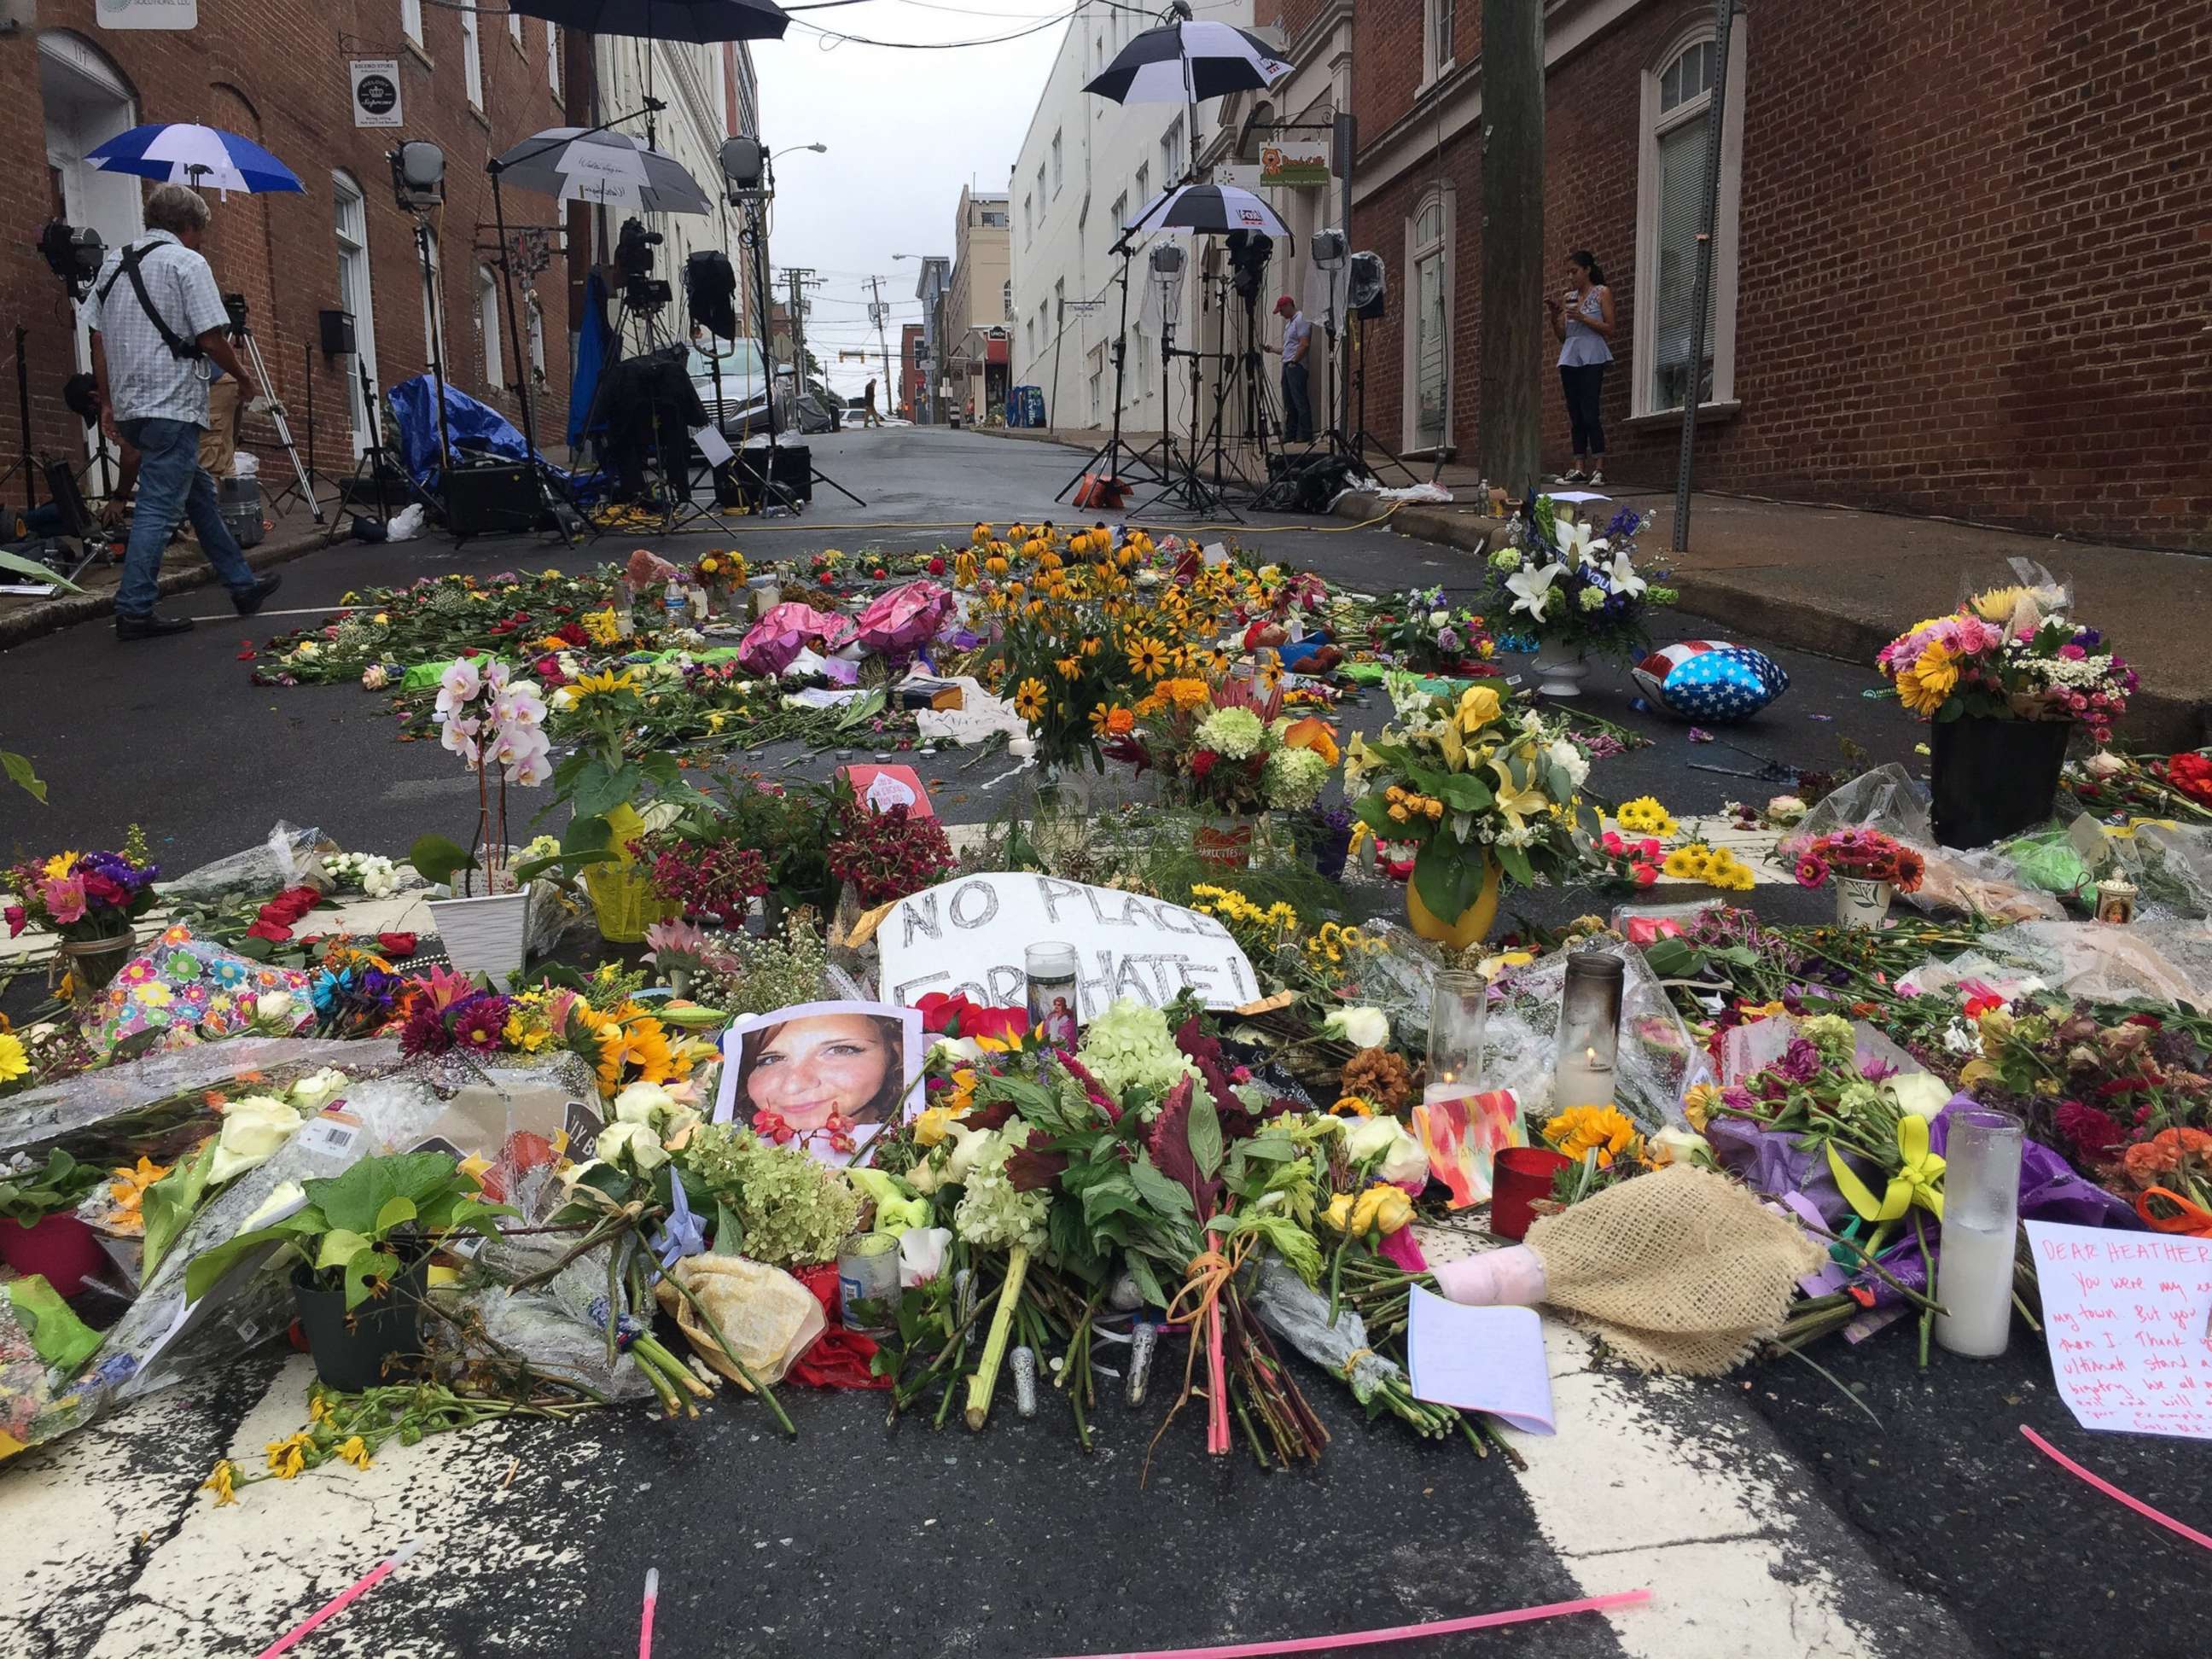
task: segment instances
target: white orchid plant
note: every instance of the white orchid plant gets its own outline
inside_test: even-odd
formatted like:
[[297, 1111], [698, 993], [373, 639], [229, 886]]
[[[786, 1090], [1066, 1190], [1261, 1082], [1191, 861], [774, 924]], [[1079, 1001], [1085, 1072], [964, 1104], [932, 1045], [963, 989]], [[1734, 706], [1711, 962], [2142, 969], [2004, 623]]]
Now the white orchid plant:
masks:
[[427, 835], [416, 843], [410, 860], [428, 880], [454, 882], [457, 896], [481, 872], [487, 894], [505, 891], [514, 884], [508, 869], [507, 785], [534, 788], [549, 781], [554, 772], [545, 727], [547, 706], [540, 687], [532, 680], [514, 678], [507, 665], [494, 659], [482, 665], [465, 657], [450, 664], [441, 677], [434, 713], [444, 749], [459, 755], [478, 781], [479, 813], [475, 847], [465, 851], [447, 838]]
[[1489, 615], [1504, 618], [1498, 631], [1506, 641], [1519, 636], [1607, 655], [1633, 657], [1649, 647], [1645, 622], [1650, 609], [1676, 603], [1676, 591], [1650, 580], [1637, 565], [1635, 538], [1650, 520], [1631, 509], [1620, 511], [1601, 529], [1571, 517], [1571, 507], [1541, 495], [1532, 499], [1515, 521], [1509, 541], [1489, 556]]

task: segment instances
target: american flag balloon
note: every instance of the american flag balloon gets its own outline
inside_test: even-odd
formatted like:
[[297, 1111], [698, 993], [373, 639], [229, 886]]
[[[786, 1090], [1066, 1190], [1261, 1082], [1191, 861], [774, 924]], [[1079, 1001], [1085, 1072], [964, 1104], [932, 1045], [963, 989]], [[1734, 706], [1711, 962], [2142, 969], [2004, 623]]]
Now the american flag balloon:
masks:
[[1751, 718], [1784, 692], [1790, 684], [1784, 670], [1760, 651], [1720, 640], [1690, 640], [1654, 650], [1634, 666], [1632, 677], [1650, 701], [1677, 716], [1699, 723], [1727, 724]]

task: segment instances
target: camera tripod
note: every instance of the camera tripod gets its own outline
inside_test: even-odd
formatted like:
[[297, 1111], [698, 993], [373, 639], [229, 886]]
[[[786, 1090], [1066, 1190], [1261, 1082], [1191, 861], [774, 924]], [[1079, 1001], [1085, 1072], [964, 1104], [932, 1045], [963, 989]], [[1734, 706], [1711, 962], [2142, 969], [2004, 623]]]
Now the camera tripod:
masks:
[[1142, 467], [1146, 476], [1140, 482], [1162, 483], [1167, 480], [1122, 439], [1121, 426], [1125, 387], [1130, 266], [1133, 252], [1131, 233], [1127, 230], [1108, 252], [1120, 255], [1122, 264], [1116, 280], [1121, 289], [1120, 327], [1110, 349], [1115, 368], [1115, 398], [1113, 422], [1109, 442], [1091, 453], [1075, 475], [1055, 493], [1054, 501], [1062, 501], [1103, 462], [1103, 479], [1110, 483], [1123, 483], [1119, 472], [1124, 461], [1132, 468]]
[[[1243, 521], [1222, 497], [1218, 481], [1210, 486], [1199, 472], [1204, 447], [1200, 428], [1203, 416], [1202, 366], [1206, 360], [1224, 356], [1194, 349], [1179, 349], [1173, 345], [1174, 325], [1164, 312], [1162, 335], [1162, 431], [1157, 445], [1142, 453], [1148, 460], [1157, 447], [1164, 487], [1133, 511], [1139, 514], [1172, 499], [1194, 514], [1222, 514], [1238, 522]], [[1191, 397], [1191, 435], [1188, 448], [1178, 451], [1168, 394], [1172, 362], [1176, 357], [1188, 360]]]
[[[307, 506], [317, 526], [325, 524], [324, 511], [289, 427], [284, 406], [277, 396], [255, 337], [248, 325], [246, 305], [242, 295], [228, 295], [224, 296], [233, 320], [229, 331], [235, 343], [243, 350], [256, 380], [263, 390], [266, 411], [294, 470], [294, 482], [269, 498], [267, 504], [272, 513], [281, 502], [295, 495]], [[246, 410], [240, 407], [241, 420]]]
[[[396, 470], [401, 479], [401, 495], [420, 502], [431, 514], [441, 512], [439, 504], [403, 465], [390, 456], [383, 442], [382, 410], [371, 384], [366, 362], [356, 353], [354, 365], [358, 387], [368, 423], [368, 439], [350, 479], [338, 489], [337, 504], [350, 508], [357, 502], [365, 481], [374, 489], [380, 524], [391, 517], [387, 477]], [[324, 546], [332, 544], [344, 526], [344, 521], [336, 511], [325, 533]]]

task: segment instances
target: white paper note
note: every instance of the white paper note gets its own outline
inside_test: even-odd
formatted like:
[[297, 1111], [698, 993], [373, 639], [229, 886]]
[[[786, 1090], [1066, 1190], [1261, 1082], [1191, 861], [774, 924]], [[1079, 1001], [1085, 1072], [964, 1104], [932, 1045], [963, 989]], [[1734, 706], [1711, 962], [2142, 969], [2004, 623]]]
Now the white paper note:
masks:
[[733, 459], [734, 452], [721, 432], [711, 424], [692, 430], [692, 438], [710, 465], [720, 466]]
[[1489, 1413], [1528, 1433], [1550, 1435], [1555, 1431], [1552, 1395], [1540, 1313], [1529, 1308], [1464, 1306], [1416, 1286], [1413, 1291], [1408, 1346], [1412, 1392], [1419, 1399]]
[[2212, 1315], [2212, 1239], [2096, 1229], [2030, 1220], [2027, 1223], [2044, 1310], [2045, 1333], [2057, 1384], [2082, 1427], [2212, 1440], [2212, 1340], [2207, 1340], [2208, 1316]]

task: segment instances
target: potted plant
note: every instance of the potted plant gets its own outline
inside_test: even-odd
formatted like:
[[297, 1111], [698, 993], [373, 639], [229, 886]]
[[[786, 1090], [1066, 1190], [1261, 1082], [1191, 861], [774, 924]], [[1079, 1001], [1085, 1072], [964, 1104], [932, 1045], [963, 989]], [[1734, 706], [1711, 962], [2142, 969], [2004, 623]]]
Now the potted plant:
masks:
[[143, 840], [134, 827], [120, 852], [66, 853], [17, 865], [8, 874], [17, 897], [3, 909], [10, 938], [36, 926], [59, 936], [56, 961], [67, 966], [70, 997], [81, 1013], [90, 1011], [131, 955], [137, 920], [153, 907], [158, 866], [147, 860]]
[[1582, 870], [1600, 825], [1596, 810], [1577, 796], [1590, 764], [1587, 754], [1570, 735], [1532, 708], [1510, 705], [1487, 683], [1467, 686], [1456, 697], [1427, 695], [1409, 672], [1386, 678], [1396, 715], [1371, 747], [1355, 738], [1346, 760], [1347, 788], [1364, 788], [1353, 809], [1380, 841], [1414, 848], [1407, 897], [1409, 926], [1420, 936], [1462, 950], [1484, 936], [1494, 921], [1503, 880], [1530, 886], [1542, 875], [1561, 881]]
[[0, 1164], [0, 1260], [19, 1274], [42, 1276], [56, 1293], [64, 1297], [74, 1296], [105, 1259], [96, 1234], [72, 1212], [78, 1202], [102, 1178], [101, 1170], [79, 1162], [64, 1149], [54, 1148], [42, 1164], [31, 1164], [26, 1156], [18, 1170]]
[[517, 1212], [483, 1201], [474, 1183], [446, 1153], [420, 1152], [364, 1158], [337, 1176], [305, 1181], [303, 1206], [267, 1227], [240, 1235], [197, 1256], [186, 1269], [187, 1299], [198, 1299], [243, 1259], [273, 1249], [273, 1265], [291, 1264], [295, 1300], [319, 1375], [326, 1386], [351, 1393], [379, 1384], [389, 1358], [418, 1349], [421, 1311], [431, 1252], [461, 1231], [492, 1237], [494, 1218]]
[[449, 884], [453, 896], [428, 902], [449, 958], [460, 971], [503, 977], [520, 971], [526, 956], [530, 890], [527, 872], [512, 866], [507, 822], [507, 786], [538, 787], [554, 775], [544, 726], [547, 707], [535, 682], [513, 679], [506, 664], [460, 658], [441, 674], [434, 712], [445, 748], [459, 755], [477, 779], [479, 811], [474, 843], [465, 851], [444, 836], [425, 836], [411, 849], [410, 860], [425, 879]]
[[1649, 581], [1635, 565], [1635, 538], [1647, 520], [1631, 509], [1619, 512], [1600, 534], [1571, 517], [1568, 506], [1531, 494], [1510, 527], [1506, 542], [1489, 556], [1487, 613], [1504, 616], [1511, 633], [1535, 639], [1541, 647], [1534, 666], [1540, 692], [1555, 696], [1578, 696], [1590, 653], [1626, 659], [1641, 654], [1650, 643], [1645, 621], [1650, 608], [1674, 604], [1676, 591]]
[[1856, 827], [1819, 836], [1794, 848], [1796, 878], [1802, 887], [1819, 888], [1833, 877], [1837, 888], [1837, 921], [1839, 927], [1865, 929], [1879, 929], [1887, 915], [1893, 892], [1913, 893], [1921, 885], [1924, 872], [1921, 854], [1879, 830]]
[[1905, 708], [1930, 724], [1932, 812], [1935, 833], [1943, 845], [1964, 848], [1986, 846], [2039, 824], [2051, 817], [2069, 736], [2077, 723], [2106, 744], [2138, 683], [2135, 672], [2106, 644], [2099, 629], [2075, 626], [2064, 614], [2069, 595], [2043, 573], [2021, 562], [2014, 568], [2025, 580], [1977, 592], [1951, 615], [1918, 623], [1880, 652], [1877, 664]]

